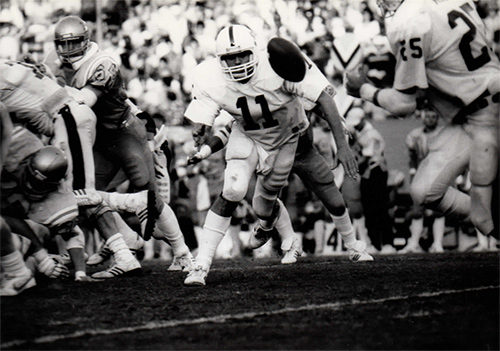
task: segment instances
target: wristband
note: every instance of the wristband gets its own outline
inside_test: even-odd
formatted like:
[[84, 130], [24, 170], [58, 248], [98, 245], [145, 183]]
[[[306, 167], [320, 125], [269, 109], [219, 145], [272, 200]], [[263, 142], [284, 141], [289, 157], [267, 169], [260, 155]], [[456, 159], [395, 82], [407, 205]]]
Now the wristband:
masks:
[[374, 102], [374, 97], [377, 92], [379, 89], [372, 85], [368, 83], [365, 83], [361, 86], [360, 91], [360, 97], [371, 102]]
[[212, 150], [211, 147], [205, 144], [201, 147], [199, 152], [197, 153], [203, 158], [201, 159], [205, 159], [207, 158], [212, 154]]

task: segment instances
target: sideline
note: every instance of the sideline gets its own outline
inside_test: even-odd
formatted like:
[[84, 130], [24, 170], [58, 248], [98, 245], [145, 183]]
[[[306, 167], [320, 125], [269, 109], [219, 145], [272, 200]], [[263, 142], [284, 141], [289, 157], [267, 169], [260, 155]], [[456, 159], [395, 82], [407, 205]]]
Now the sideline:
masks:
[[36, 344], [44, 344], [62, 340], [72, 339], [86, 336], [109, 335], [124, 333], [132, 333], [142, 331], [146, 331], [190, 325], [194, 325], [208, 323], [224, 323], [231, 320], [238, 320], [249, 319], [262, 316], [268, 316], [282, 314], [325, 309], [332, 310], [339, 310], [345, 307], [363, 305], [378, 304], [393, 301], [399, 301], [416, 298], [427, 298], [440, 296], [495, 289], [499, 289], [500, 286], [487, 286], [457, 290], [446, 290], [434, 292], [426, 292], [414, 295], [398, 296], [361, 301], [355, 299], [345, 302], [318, 304], [299, 306], [267, 311], [248, 312], [235, 314], [226, 314], [209, 317], [179, 320], [149, 322], [145, 324], [128, 327], [109, 329], [86, 329], [66, 334], [44, 336], [29, 340], [18, 339], [0, 344], [1, 349], [18, 346], [29, 343]]

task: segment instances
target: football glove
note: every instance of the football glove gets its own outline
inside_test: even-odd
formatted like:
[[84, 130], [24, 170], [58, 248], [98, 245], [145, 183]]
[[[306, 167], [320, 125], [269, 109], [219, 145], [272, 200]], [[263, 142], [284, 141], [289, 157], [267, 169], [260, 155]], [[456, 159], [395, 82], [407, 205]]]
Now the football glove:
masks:
[[198, 163], [207, 158], [212, 154], [212, 150], [211, 147], [205, 144], [201, 147], [199, 151], [192, 155], [187, 157], [187, 165], [193, 165]]
[[38, 271], [43, 274], [52, 279], [59, 278], [68, 278], [70, 273], [68, 269], [65, 265], [53, 258], [47, 255], [37, 266]]

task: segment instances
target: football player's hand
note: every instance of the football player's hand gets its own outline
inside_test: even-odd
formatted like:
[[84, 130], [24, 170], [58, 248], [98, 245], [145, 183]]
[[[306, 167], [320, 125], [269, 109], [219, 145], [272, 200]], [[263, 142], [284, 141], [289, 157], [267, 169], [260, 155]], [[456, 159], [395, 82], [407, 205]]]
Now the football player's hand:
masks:
[[68, 278], [70, 273], [67, 267], [63, 264], [59, 262], [55, 259], [47, 255], [38, 265], [38, 270], [43, 274], [52, 279], [59, 278]]
[[198, 123], [194, 125], [192, 132], [192, 134], [195, 144], [196, 147], [200, 147], [201, 145], [205, 144], [208, 139], [210, 135], [209, 131], [211, 130], [211, 127], [203, 124]]
[[355, 155], [351, 149], [347, 147], [340, 149], [337, 150], [337, 156], [339, 160], [343, 166], [345, 171], [348, 176], [354, 179], [356, 179], [359, 172], [358, 168], [358, 164]]
[[207, 158], [212, 154], [212, 150], [210, 146], [205, 144], [200, 147], [199, 151], [192, 155], [187, 157], [187, 165], [193, 165], [198, 163]]
[[367, 77], [367, 66], [361, 65], [356, 68], [352, 70], [345, 73], [345, 84], [346, 90], [348, 94], [355, 97], [360, 98], [360, 89], [363, 84], [369, 83], [369, 79]]

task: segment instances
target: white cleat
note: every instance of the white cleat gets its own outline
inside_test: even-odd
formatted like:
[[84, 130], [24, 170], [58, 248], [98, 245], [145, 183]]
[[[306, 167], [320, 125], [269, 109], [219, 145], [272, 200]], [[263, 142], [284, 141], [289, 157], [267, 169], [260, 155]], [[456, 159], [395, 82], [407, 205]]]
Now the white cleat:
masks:
[[2, 279], [0, 283], [0, 296], [16, 296], [22, 292], [37, 285], [34, 277], [32, 271], [26, 268], [25, 272], [21, 274], [17, 275], [13, 275], [6, 273], [2, 276]]
[[109, 279], [118, 277], [129, 276], [138, 276], [142, 274], [141, 264], [135, 258], [129, 262], [124, 262], [116, 263], [106, 270], [105, 271], [97, 272], [91, 275], [91, 278], [96, 279]]
[[[106, 244], [101, 247], [99, 251], [93, 254], [87, 259], [86, 264], [89, 266], [96, 266], [103, 263], [112, 258], [113, 254], [112, 250]], [[144, 243], [141, 237], [141, 240], [137, 240], [133, 247], [128, 247], [134, 256], [137, 256], [137, 252], [143, 247]]]
[[195, 267], [195, 260], [192, 254], [188, 250], [188, 252], [182, 255], [178, 256], [174, 256], [172, 263], [167, 270], [170, 271], [176, 271], [191, 272]]
[[354, 262], [365, 261], [373, 261], [374, 259], [371, 255], [366, 252], [366, 243], [362, 241], [358, 240], [356, 240], [356, 241], [352, 247], [348, 249], [349, 260]]
[[293, 264], [297, 262], [297, 258], [301, 256], [302, 254], [302, 250], [300, 247], [300, 243], [298, 239], [299, 238], [294, 238], [290, 249], [284, 252], [284, 256], [281, 261], [282, 264]]
[[192, 270], [187, 276], [184, 281], [184, 285], [191, 286], [205, 286], [206, 284], [206, 278], [208, 274], [208, 269], [204, 269], [200, 264], [199, 266]]
[[273, 234], [276, 230], [275, 228], [267, 230], [263, 229], [259, 224], [254, 227], [252, 234], [250, 236], [248, 243], [249, 248], [254, 249], [260, 248], [261, 247], [269, 241]]

